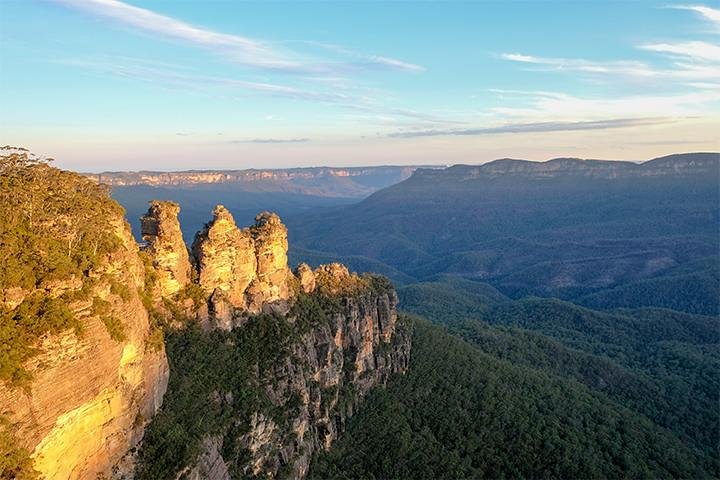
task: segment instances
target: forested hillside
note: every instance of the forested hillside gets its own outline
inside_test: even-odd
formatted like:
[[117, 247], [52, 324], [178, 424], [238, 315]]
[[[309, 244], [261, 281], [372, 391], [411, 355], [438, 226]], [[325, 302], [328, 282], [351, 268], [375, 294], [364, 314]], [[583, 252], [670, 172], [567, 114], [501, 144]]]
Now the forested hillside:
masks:
[[[626, 406], [614, 396], [596, 391], [578, 378], [548, 367], [562, 347], [542, 341], [517, 343], [503, 340], [507, 330], [490, 328], [490, 346], [465, 342], [424, 320], [416, 319], [414, 323], [413, 350], [410, 368], [407, 374], [369, 396], [358, 415], [350, 422], [348, 430], [329, 452], [319, 457], [311, 467], [310, 478], [584, 478], [708, 478], [718, 475], [713, 454], [688, 446], [674, 432], [656, 425], [643, 414]], [[592, 362], [578, 352], [564, 350], [567, 359], [575, 360], [579, 371]]]
[[596, 308], [655, 306], [702, 314], [718, 313], [720, 290], [717, 235], [720, 228], [719, 157], [717, 153], [673, 155], [639, 164], [571, 159], [558, 159], [542, 163], [513, 160], [500, 160], [479, 166], [457, 165], [444, 170], [418, 170], [410, 179], [380, 191], [360, 203], [317, 215], [301, 215], [289, 220], [300, 259], [323, 252], [344, 258], [365, 259], [381, 262], [399, 273], [390, 277], [402, 283], [429, 280], [441, 273], [483, 280], [513, 298], [534, 295], [564, 298]]

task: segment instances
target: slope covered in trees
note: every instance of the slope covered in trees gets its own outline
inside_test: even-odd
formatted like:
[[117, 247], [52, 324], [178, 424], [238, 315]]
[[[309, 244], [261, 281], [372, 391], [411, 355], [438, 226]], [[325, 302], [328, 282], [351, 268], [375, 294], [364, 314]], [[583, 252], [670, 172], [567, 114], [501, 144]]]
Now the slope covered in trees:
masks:
[[[118, 247], [120, 241], [113, 231], [112, 219], [122, 217], [122, 208], [109, 197], [109, 189], [75, 173], [52, 168], [47, 160], [35, 157], [26, 150], [3, 146], [0, 158], [0, 281], [0, 292], [4, 293], [0, 301], [0, 381], [9, 380], [16, 383], [27, 380], [27, 373], [21, 364], [35, 353], [33, 345], [41, 335], [73, 328], [79, 331], [81, 326], [68, 307], [69, 302], [88, 298], [92, 285], [97, 279], [91, 276], [91, 272], [106, 255]], [[68, 282], [85, 287], [81, 290], [62, 293], [61, 285]], [[116, 335], [121, 335], [117, 320], [107, 317], [108, 328], [114, 328]], [[98, 298], [96, 311], [101, 314], [102, 306]], [[123, 285], [113, 285], [119, 293]], [[59, 290], [62, 295], [52, 293]]]
[[719, 437], [720, 416], [716, 407], [720, 399], [720, 320], [716, 317], [696, 315], [665, 309], [650, 308], [595, 311], [556, 299], [530, 298], [515, 300], [499, 297], [489, 286], [468, 281], [447, 281], [405, 286], [398, 291], [405, 310], [427, 316], [485, 352], [513, 363], [578, 381], [594, 392], [604, 395], [671, 431], [686, 444], [713, 456]]
[[[482, 347], [480, 341], [474, 346], [423, 320], [415, 320], [411, 366], [406, 375], [391, 382], [387, 388], [372, 393], [357, 416], [350, 421], [349, 429], [327, 453], [319, 457], [312, 466], [310, 478], [598, 478], [666, 478], [670, 477], [707, 478], [718, 474], [711, 455], [688, 446], [669, 430], [658, 426], [645, 416], [624, 406], [611, 396], [593, 391], [585, 383], [534, 363], [537, 356], [551, 361], [547, 345], [520, 343], [521, 350], [510, 357], [498, 354], [497, 348]], [[518, 346], [506, 342], [508, 348]], [[505, 331], [497, 330], [501, 338]]]
[[[513, 160], [500, 160], [479, 166], [458, 165], [442, 170], [419, 170], [407, 180], [376, 193], [360, 203], [315, 215], [305, 214], [289, 219], [294, 244], [312, 252], [327, 252], [335, 256], [373, 259], [401, 272], [406, 278], [393, 277], [405, 283], [430, 280], [441, 273], [483, 280], [514, 299], [532, 295], [579, 300], [594, 308], [657, 306], [704, 314], [720, 313], [718, 272], [720, 268], [716, 233], [720, 230], [720, 154], [709, 153], [677, 155], [641, 163], [557, 159], [542, 163]], [[611, 294], [602, 293], [610, 289], [618, 289]]]

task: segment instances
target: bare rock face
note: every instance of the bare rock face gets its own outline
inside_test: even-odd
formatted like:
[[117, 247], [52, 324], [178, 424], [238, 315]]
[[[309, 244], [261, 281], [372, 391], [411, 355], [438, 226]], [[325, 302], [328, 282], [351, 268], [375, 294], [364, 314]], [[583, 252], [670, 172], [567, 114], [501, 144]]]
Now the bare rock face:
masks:
[[[393, 375], [405, 373], [409, 365], [411, 349], [411, 332], [409, 324], [398, 322], [397, 309], [398, 297], [390, 282], [382, 278], [352, 274], [339, 264], [318, 267], [317, 287], [307, 300], [318, 305], [336, 305], [329, 308], [323, 307], [326, 317], [298, 335], [289, 346], [286, 355], [278, 357], [270, 364], [257, 369], [252, 383], [260, 385], [271, 405], [268, 409], [251, 410], [249, 415], [232, 419], [226, 425], [204, 439], [200, 459], [184, 471], [205, 473], [208, 480], [223, 480], [228, 470], [232, 477], [290, 478], [301, 479], [307, 475], [312, 458], [317, 452], [329, 449], [344, 429], [366, 394], [372, 389], [386, 383]], [[297, 310], [291, 310], [287, 318], [291, 325], [307, 322], [310, 318], [300, 318]], [[209, 398], [230, 398], [228, 405], [240, 400], [232, 400], [231, 392], [220, 391]], [[234, 369], [238, 366], [222, 364], [224, 368]], [[332, 288], [340, 294], [327, 294]], [[238, 425], [247, 425], [242, 430]]]
[[148, 243], [145, 249], [150, 255], [158, 275], [157, 294], [161, 297], [171, 297], [189, 283], [191, 276], [191, 268], [187, 248], [183, 239], [178, 219], [179, 205], [173, 202], [165, 201], [151, 201], [149, 211], [141, 219], [141, 231], [143, 240]]
[[295, 274], [299, 281], [302, 292], [308, 294], [312, 293], [316, 287], [316, 280], [315, 275], [311, 268], [305, 263], [300, 263], [296, 269]]
[[245, 229], [238, 228], [231, 213], [220, 204], [213, 211], [213, 219], [197, 234], [191, 250], [199, 272], [199, 284], [209, 297], [210, 326], [227, 330], [241, 323], [239, 317], [264, 311], [287, 312], [293, 293], [290, 282], [295, 281], [287, 264], [287, 230], [276, 214], [264, 212], [257, 216], [255, 225]]
[[[36, 469], [44, 479], [84, 479], [110, 475], [113, 467], [142, 438], [145, 427], [160, 406], [167, 386], [169, 371], [163, 345], [150, 344], [148, 315], [137, 292], [144, 282], [144, 268], [137, 254], [137, 247], [123, 218], [116, 218], [113, 225], [121, 244], [93, 274], [97, 279], [91, 287], [93, 295], [109, 303], [109, 314], [122, 320], [124, 335], [122, 340], [113, 339], [101, 319], [92, 311], [92, 301], [75, 301], [69, 305], [73, 313], [83, 326], [84, 332], [80, 337], [70, 330], [57, 335], [48, 335], [40, 339], [39, 353], [25, 365], [33, 378], [26, 389], [0, 383], [0, 410], [7, 416], [20, 446], [30, 451]], [[84, 285], [72, 279], [54, 286], [56, 290], [76, 291]], [[111, 283], [127, 285], [127, 293], [120, 295], [112, 292]]]
[[179, 478], [184, 478], [188, 480], [230, 480], [230, 475], [221, 454], [222, 444], [222, 437], [216, 436], [204, 438], [202, 446], [202, 452], [195, 467], [184, 472], [184, 475], [178, 475]]
[[287, 229], [277, 214], [264, 212], [255, 217], [256, 223], [250, 230], [255, 242], [255, 252], [257, 260], [257, 269], [255, 278], [247, 292], [248, 308], [251, 313], [258, 313], [267, 305], [276, 304], [276, 311], [287, 311], [287, 302], [291, 297], [290, 281], [292, 274], [288, 266], [287, 250], [288, 252]]
[[[257, 261], [255, 253], [255, 240], [249, 230], [240, 230], [237, 226], [231, 213], [223, 205], [218, 205], [213, 212], [213, 219], [197, 234], [192, 247], [192, 252], [198, 267], [199, 275], [199, 283], [206, 293], [211, 296], [211, 309], [215, 306], [212, 302], [212, 298], [221, 298], [213, 293], [217, 291], [222, 292], [222, 299], [235, 309], [246, 309], [245, 291], [256, 277]], [[226, 308], [217, 306], [216, 310]]]

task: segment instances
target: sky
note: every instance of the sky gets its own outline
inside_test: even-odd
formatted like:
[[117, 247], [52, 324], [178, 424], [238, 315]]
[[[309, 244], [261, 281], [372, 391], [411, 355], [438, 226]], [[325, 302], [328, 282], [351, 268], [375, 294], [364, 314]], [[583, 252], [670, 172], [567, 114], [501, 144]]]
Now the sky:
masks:
[[80, 171], [263, 168], [329, 165], [333, 166], [480, 163], [503, 157], [543, 160], [562, 156], [611, 159], [643, 160], [671, 153], [720, 150], [720, 3], [681, 3], [649, 1], [318, 1], [0, 0], [0, 142], [54, 158], [56, 166]]

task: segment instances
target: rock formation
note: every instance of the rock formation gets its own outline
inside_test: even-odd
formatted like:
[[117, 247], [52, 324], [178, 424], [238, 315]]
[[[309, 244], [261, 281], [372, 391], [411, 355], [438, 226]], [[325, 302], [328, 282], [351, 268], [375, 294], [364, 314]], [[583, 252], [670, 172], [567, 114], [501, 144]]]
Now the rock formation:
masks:
[[[392, 375], [407, 371], [410, 355], [410, 333], [408, 324], [398, 321], [396, 308], [398, 300], [392, 284], [380, 277], [354, 275], [339, 263], [320, 267], [314, 272], [318, 287], [301, 301], [315, 305], [324, 312], [317, 317], [319, 310], [292, 308], [285, 318], [298, 335], [288, 342], [281, 355], [268, 364], [268, 359], [259, 360], [264, 366], [243, 363], [241, 359], [221, 364], [228, 371], [256, 371], [247, 383], [260, 386], [261, 391], [244, 399], [237, 396], [229, 383], [229, 390], [214, 390], [202, 404], [217, 409], [228, 420], [199, 442], [201, 453], [194, 464], [183, 466], [183, 477], [216, 480], [254, 476], [265, 478], [302, 478], [307, 474], [313, 455], [330, 447], [369, 390], [387, 382]], [[209, 337], [221, 343], [238, 340], [234, 332], [216, 333]], [[247, 400], [256, 394], [270, 402], [264, 406]], [[313, 272], [305, 266], [298, 269], [308, 279]], [[244, 412], [241, 417], [226, 416], [232, 410]], [[235, 348], [253, 348], [245, 342]], [[182, 384], [186, 386], [191, 377], [184, 377]], [[205, 377], [191, 380], [205, 383]], [[215, 414], [204, 411], [210, 419]], [[262, 351], [270, 348], [259, 345]], [[249, 328], [247, 323], [239, 329]]]
[[[93, 301], [79, 300], [70, 304], [71, 311], [82, 324], [84, 334], [78, 335], [71, 330], [41, 338], [38, 345], [39, 353], [25, 365], [32, 378], [26, 389], [0, 383], [0, 412], [8, 419], [19, 446], [31, 452], [35, 468], [44, 479], [82, 479], [111, 474], [111, 469], [143, 436], [144, 428], [161, 404], [168, 380], [168, 365], [162, 344], [151, 346], [148, 314], [138, 294], [138, 287], [143, 287], [144, 269], [137, 253], [137, 247], [123, 218], [115, 218], [113, 222], [120, 245], [93, 275], [97, 279], [90, 287], [93, 295], [109, 305], [107, 314], [122, 319], [124, 340], [113, 339], [100, 317], [93, 312]], [[57, 283], [55, 295], [63, 291], [77, 291], [86, 286], [75, 278]], [[124, 285], [128, 287], [124, 293], [113, 293], [113, 285]]]
[[310, 294], [315, 290], [316, 286], [316, 282], [315, 275], [310, 266], [305, 263], [300, 263], [294, 272], [300, 284], [301, 289], [303, 293]]
[[[268, 343], [251, 345], [262, 360], [235, 366], [225, 361], [213, 369], [236, 382], [234, 389], [209, 391], [203, 387], [192, 390], [198, 395], [209, 394], [207, 408], [221, 401], [233, 410], [244, 401], [247, 414], [236, 417], [221, 416], [227, 423], [200, 439], [201, 454], [175, 472], [184, 478], [225, 479], [240, 475], [278, 476], [280, 469], [298, 478], [306, 474], [314, 451], [329, 448], [366, 392], [408, 366], [410, 345], [408, 331], [396, 332], [397, 296], [390, 283], [378, 277], [359, 277], [340, 264], [324, 265], [313, 272], [307, 264], [299, 265], [296, 278], [287, 266], [287, 230], [276, 214], [261, 212], [251, 228], [239, 229], [229, 211], [217, 205], [212, 219], [196, 237], [191, 252], [197, 271], [195, 276], [177, 219], [179, 205], [155, 200], [141, 220], [143, 241], [152, 265], [145, 264], [118, 207], [110, 218], [110, 246], [88, 273], [46, 283], [41, 293], [51, 298], [67, 298], [70, 312], [82, 328], [82, 335], [68, 329], [36, 339], [37, 353], [22, 365], [32, 377], [26, 389], [0, 381], [0, 428], [5, 429], [5, 418], [20, 450], [29, 452], [35, 469], [47, 479], [132, 478], [143, 460], [143, 442], [150, 442], [144, 430], [161, 405], [168, 386], [169, 367], [157, 320], [162, 317], [176, 335], [206, 335], [213, 342], [209, 347], [232, 352], [231, 359], [245, 363], [254, 353], [236, 355], [235, 343], [269, 336]], [[18, 308], [30, 292], [9, 288], [0, 292], [3, 310]], [[183, 328], [194, 313], [212, 332]], [[257, 330], [246, 338], [242, 334], [243, 322], [253, 322]], [[246, 377], [233, 377], [236, 366]], [[184, 348], [174, 353], [188, 354]], [[162, 440], [172, 442], [171, 434]]]
[[211, 311], [220, 316], [226, 323], [231, 312], [230, 308], [246, 309], [245, 291], [256, 276], [257, 263], [254, 238], [248, 230], [239, 230], [231, 213], [220, 204], [213, 211], [213, 218], [196, 236], [193, 243], [192, 252], [199, 272], [199, 284], [210, 297]]
[[287, 311], [287, 305], [282, 304], [291, 298], [290, 282], [292, 275], [287, 263], [288, 242], [287, 237], [287, 229], [275, 213], [263, 212], [255, 218], [256, 223], [250, 230], [255, 242], [255, 252], [257, 260], [257, 268], [255, 277], [248, 290], [247, 294], [249, 310], [253, 313], [261, 312], [265, 306], [274, 304], [278, 306], [280, 311]]
[[258, 313], [265, 310], [283, 312], [287, 311], [292, 293], [290, 283], [293, 277], [287, 263], [287, 230], [276, 214], [264, 212], [257, 216], [255, 225], [246, 229], [238, 228], [231, 213], [220, 204], [213, 211], [213, 218], [196, 236], [191, 250], [199, 273], [199, 285], [209, 297], [209, 311], [213, 325], [227, 330], [238, 324], [237, 316]]
[[158, 276], [157, 293], [160, 297], [171, 297], [180, 291], [183, 287], [189, 283], [191, 276], [191, 268], [188, 254], [177, 217], [180, 209], [177, 203], [166, 201], [151, 201], [149, 211], [141, 219], [141, 229], [142, 239], [147, 243], [145, 250], [149, 253]]

